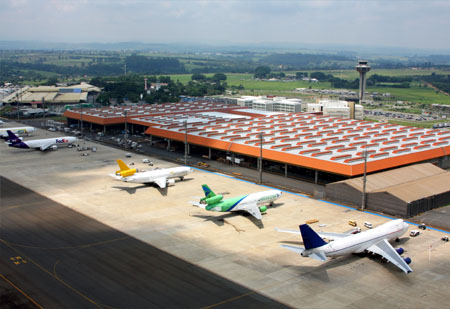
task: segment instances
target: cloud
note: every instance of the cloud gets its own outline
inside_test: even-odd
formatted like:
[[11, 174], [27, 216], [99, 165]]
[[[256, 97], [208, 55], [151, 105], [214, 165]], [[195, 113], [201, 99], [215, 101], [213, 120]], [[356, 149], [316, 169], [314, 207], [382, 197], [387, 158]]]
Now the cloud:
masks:
[[131, 41], [160, 42], [175, 42], [179, 41], [205, 43], [224, 41], [243, 43], [272, 42], [353, 44], [360, 44], [377, 46], [422, 47], [450, 49], [450, 41], [446, 39], [446, 32], [450, 27], [450, 1], [378, 0], [361, 1], [345, 0], [326, 1], [322, 0], [305, 0], [301, 1], [289, 0], [196, 0], [155, 1], [147, 0], [0, 0], [4, 9], [0, 10], [0, 27], [8, 30], [0, 33], [0, 40], [42, 40], [72, 42], [90, 42], [95, 41], [108, 42]]

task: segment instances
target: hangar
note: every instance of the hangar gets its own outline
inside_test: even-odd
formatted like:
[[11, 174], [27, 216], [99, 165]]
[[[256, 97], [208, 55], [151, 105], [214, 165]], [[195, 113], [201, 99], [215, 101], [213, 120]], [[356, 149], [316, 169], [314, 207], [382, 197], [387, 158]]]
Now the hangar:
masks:
[[[391, 170], [367, 176], [366, 191], [366, 207], [367, 209], [385, 213], [396, 216], [408, 218], [429, 210], [450, 204], [450, 173], [430, 163], [422, 163]], [[328, 184], [326, 186], [326, 194], [327, 198], [336, 201], [357, 206], [361, 205], [363, 190], [363, 177], [360, 177]]]
[[96, 97], [98, 96], [101, 91], [99, 88], [86, 83], [82, 83], [80, 84], [62, 87], [49, 86], [27, 87], [22, 88], [6, 97], [1, 101], [5, 104], [16, 104], [18, 103], [23, 106], [28, 105], [34, 107], [42, 107], [43, 102], [52, 106], [52, 109], [56, 111], [62, 110], [66, 104], [76, 104], [88, 102], [94, 102]]
[[262, 166], [265, 171], [281, 174], [287, 177], [297, 177], [310, 180], [316, 183], [328, 183], [362, 175], [364, 170], [364, 160], [363, 151], [367, 149], [367, 172], [372, 173], [420, 162], [433, 162], [443, 167], [450, 165], [448, 154], [450, 150], [450, 131], [412, 127], [344, 118], [328, 117], [318, 114], [269, 112], [253, 110], [226, 104], [199, 101], [186, 103], [173, 103], [85, 110], [67, 111], [64, 115], [69, 118], [69, 122], [76, 122], [81, 119], [95, 129], [95, 124], [104, 129], [130, 124], [132, 129], [149, 135], [153, 144], [156, 140], [166, 144], [167, 149], [184, 149], [184, 142], [187, 141], [189, 153], [251, 168], [258, 168], [258, 157], [263, 157]]

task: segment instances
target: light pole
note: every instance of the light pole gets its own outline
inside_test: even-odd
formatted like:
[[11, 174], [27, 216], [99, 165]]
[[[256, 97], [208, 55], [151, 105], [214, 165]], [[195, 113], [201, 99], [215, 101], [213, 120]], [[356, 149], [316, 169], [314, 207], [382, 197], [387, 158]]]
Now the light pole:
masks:
[[263, 143], [263, 132], [261, 132], [259, 133], [260, 141], [260, 148], [259, 165], [259, 183], [262, 183], [262, 165], [263, 159], [262, 155]]
[[363, 210], [365, 209], [366, 197], [366, 179], [367, 163], [367, 159], [368, 153], [367, 149], [364, 149], [362, 154], [364, 159], [364, 166], [363, 183], [363, 190], [362, 199], [361, 210]]
[[16, 93], [17, 103], [17, 119], [19, 123], [20, 120], [20, 109], [19, 96], [20, 90], [19, 88], [17, 95]]
[[185, 145], [185, 152], [184, 161], [184, 165], [187, 165], [188, 146], [187, 137], [187, 120], [184, 120], [185, 137], [184, 143]]
[[[45, 102], [45, 97], [42, 97], [42, 104], [44, 119], [44, 121], [46, 121], [46, 117]], [[46, 126], [47, 126], [46, 122], [45, 125]]]
[[125, 123], [124, 139], [127, 140], [128, 136], [127, 123], [127, 111], [125, 110], [124, 109]]
[[85, 141], [83, 137], [83, 106], [81, 102], [80, 107], [80, 118], [81, 126], [80, 131], [81, 139], [83, 139], [83, 146], [85, 143]]

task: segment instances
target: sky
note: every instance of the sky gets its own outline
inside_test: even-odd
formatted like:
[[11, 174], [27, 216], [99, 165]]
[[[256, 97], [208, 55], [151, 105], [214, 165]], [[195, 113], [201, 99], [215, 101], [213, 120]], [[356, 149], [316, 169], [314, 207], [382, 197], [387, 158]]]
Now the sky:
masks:
[[358, 45], [380, 47], [394, 47], [450, 50], [450, 0], [274, 0], [178, 0], [174, 1], [152, 0], [0, 0], [0, 40], [15, 41], [31, 40], [35, 41], [81, 43], [139, 42], [150, 43], [236, 44], [274, 43], [315, 44], [350, 46]]

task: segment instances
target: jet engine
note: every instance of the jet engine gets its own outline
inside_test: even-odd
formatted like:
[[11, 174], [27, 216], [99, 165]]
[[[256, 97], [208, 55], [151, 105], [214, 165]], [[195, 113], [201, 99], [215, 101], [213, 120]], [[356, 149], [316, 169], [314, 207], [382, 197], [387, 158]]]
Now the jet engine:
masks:
[[171, 186], [175, 185], [175, 179], [167, 179], [167, 186]]
[[207, 197], [204, 201], [209, 205], [210, 204], [214, 204], [219, 202], [223, 199], [223, 195], [218, 195], [208, 198]]
[[399, 255], [402, 255], [404, 253], [404, 249], [402, 248], [397, 248], [396, 250]]
[[54, 145], [52, 146], [51, 147], [52, 150], [57, 150], [58, 146], [57, 148], [57, 145]]
[[411, 258], [407, 257], [405, 258], [404, 259], [405, 263], [409, 265], [412, 261]]
[[267, 210], [267, 206], [262, 206], [260, 207], [259, 208], [259, 209], [261, 213], [265, 213]]
[[122, 177], [126, 177], [131, 176], [136, 173], [137, 170], [135, 169], [127, 169], [129, 170], [117, 171], [116, 170], [116, 174], [122, 176]]

